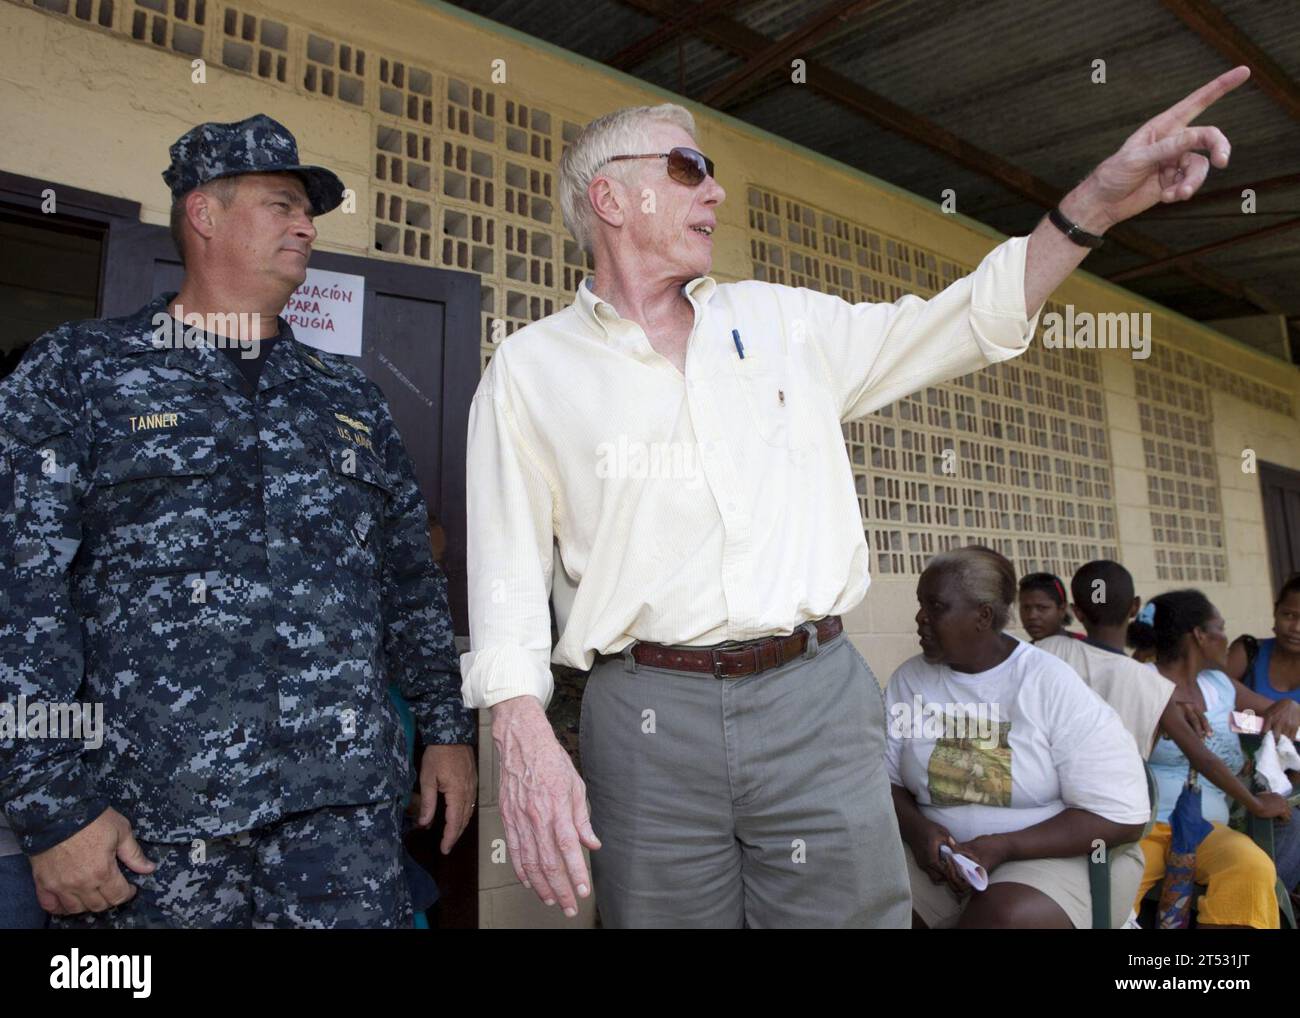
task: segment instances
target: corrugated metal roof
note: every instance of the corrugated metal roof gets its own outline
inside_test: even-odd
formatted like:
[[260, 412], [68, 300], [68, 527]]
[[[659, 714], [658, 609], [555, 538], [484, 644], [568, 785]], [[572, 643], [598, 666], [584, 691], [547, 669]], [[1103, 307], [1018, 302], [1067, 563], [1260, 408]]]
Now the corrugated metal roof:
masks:
[[[945, 0], [881, 0], [830, 28], [805, 49], [810, 79], [828, 69], [1064, 191], [1147, 119], [1231, 64], [1162, 4], [1117, 0], [955, 3]], [[788, 60], [757, 77], [746, 92], [722, 107], [731, 115], [936, 201], [945, 187], [957, 191], [958, 210], [1007, 233], [1025, 233], [1044, 211], [982, 173], [962, 167], [940, 152], [893, 132], [812, 87], [790, 84]], [[643, 9], [646, 0], [600, 0], [576, 5], [527, 0], [461, 0], [459, 6], [594, 59], [607, 59], [663, 24]], [[1225, 171], [1214, 171], [1205, 190], [1243, 186], [1300, 170], [1300, 127], [1280, 104], [1250, 83], [1219, 102], [1200, 122], [1221, 127], [1233, 142], [1233, 164]], [[1195, 248], [1300, 215], [1300, 185], [1259, 193], [1257, 215], [1244, 215], [1231, 200], [1142, 215], [1129, 225], [1177, 252]], [[1300, 317], [1300, 233], [1299, 229], [1197, 257], [1199, 263], [1248, 286]], [[697, 100], [745, 64], [734, 49], [690, 29], [626, 71]], [[1300, 7], [1292, 0], [1217, 0], [1218, 9], [1293, 78], [1300, 82]], [[1197, 318], [1230, 317], [1254, 310], [1175, 272], [1164, 270], [1123, 284]], [[723, 13], [731, 22], [774, 41], [831, 8], [829, 1], [737, 0]], [[1103, 276], [1150, 259], [1110, 243], [1088, 261], [1090, 270]], [[1093, 82], [1093, 60], [1105, 60], [1106, 83]], [[691, 6], [681, 3], [663, 7], [679, 17]]]

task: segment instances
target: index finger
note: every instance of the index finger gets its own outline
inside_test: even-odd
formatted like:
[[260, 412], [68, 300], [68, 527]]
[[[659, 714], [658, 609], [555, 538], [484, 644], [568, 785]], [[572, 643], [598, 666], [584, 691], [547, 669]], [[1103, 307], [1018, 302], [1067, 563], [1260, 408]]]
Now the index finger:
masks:
[[1159, 115], [1151, 122], [1152, 126], [1164, 129], [1186, 126], [1206, 109], [1224, 95], [1243, 84], [1250, 77], [1250, 68], [1245, 65], [1239, 65], [1202, 86]]

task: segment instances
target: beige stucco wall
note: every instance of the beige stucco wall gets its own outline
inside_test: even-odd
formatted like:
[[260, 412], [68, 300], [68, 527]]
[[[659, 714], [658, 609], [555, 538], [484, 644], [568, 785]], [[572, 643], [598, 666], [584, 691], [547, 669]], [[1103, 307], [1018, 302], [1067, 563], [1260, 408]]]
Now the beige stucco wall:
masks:
[[[259, 111], [273, 115], [296, 132], [305, 160], [327, 164], [357, 193], [356, 212], [331, 214], [318, 221], [322, 249], [374, 257], [372, 203], [376, 111], [305, 93], [299, 80], [277, 85], [222, 68], [209, 54], [206, 84], [193, 83], [190, 59], [15, 2], [0, 2], [0, 169], [138, 201], [146, 222], [165, 224], [170, 200], [160, 177], [169, 143], [198, 121], [239, 119]], [[476, 83], [579, 124], [617, 106], [662, 101], [665, 95], [611, 71], [480, 23], [454, 10], [413, 0], [316, 0], [311, 4], [258, 0], [237, 6], [365, 48], [371, 60], [386, 54]], [[745, 197], [749, 183], [783, 193], [973, 265], [997, 242], [991, 232], [887, 185], [713, 113], [697, 109], [700, 145], [714, 158], [731, 197], [719, 211], [714, 272], [725, 280], [752, 276]], [[1230, 563], [1228, 583], [1203, 587], [1222, 606], [1232, 631], [1267, 632], [1270, 600], [1257, 478], [1241, 472], [1242, 449], [1253, 448], [1262, 459], [1300, 470], [1297, 421], [1216, 390], [1213, 395], [1213, 429]], [[1144, 597], [1175, 585], [1157, 580], [1135, 390], [1135, 372], [1144, 366], [1115, 351], [1102, 356], [1121, 558], [1134, 574]], [[1300, 395], [1300, 372], [1079, 272], [1054, 297], [1090, 311], [1154, 311], [1158, 334], [1209, 361]], [[485, 728], [481, 754], [481, 917], [483, 926], [562, 924], [556, 910], [544, 910], [492, 853], [500, 833], [493, 751]], [[913, 579], [877, 579], [866, 599], [845, 621], [882, 683], [898, 663], [915, 652]], [[214, 33], [225, 4], [209, 0], [209, 23]], [[506, 83], [490, 82], [494, 60], [505, 60]], [[590, 905], [573, 926], [590, 922]], [[550, 231], [562, 235], [557, 216]]]

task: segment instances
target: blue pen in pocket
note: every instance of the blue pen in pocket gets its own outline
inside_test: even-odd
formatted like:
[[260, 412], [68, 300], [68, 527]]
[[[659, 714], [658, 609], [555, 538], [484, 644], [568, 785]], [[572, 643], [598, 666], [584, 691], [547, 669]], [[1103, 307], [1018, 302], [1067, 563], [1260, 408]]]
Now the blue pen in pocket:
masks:
[[745, 355], [743, 345], [740, 338], [738, 330], [733, 329], [731, 333], [733, 338], [734, 343], [739, 355], [740, 359], [744, 359]]

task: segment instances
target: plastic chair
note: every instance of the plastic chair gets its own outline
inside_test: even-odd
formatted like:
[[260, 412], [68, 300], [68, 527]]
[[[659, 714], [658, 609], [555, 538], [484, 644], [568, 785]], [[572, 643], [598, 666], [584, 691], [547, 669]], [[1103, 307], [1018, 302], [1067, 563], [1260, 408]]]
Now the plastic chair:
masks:
[[[1241, 809], [1237, 804], [1233, 804], [1234, 818], [1238, 822], [1231, 825], [1242, 829], [1268, 856], [1270, 860], [1274, 859], [1274, 829], [1272, 819], [1258, 818]], [[1297, 929], [1297, 922], [1289, 893], [1279, 877], [1276, 882], [1275, 889], [1282, 924], [1289, 929]], [[1253, 769], [1254, 754], [1261, 740], [1259, 736], [1241, 735], [1240, 740], [1248, 760], [1248, 770]], [[1101, 864], [1093, 864], [1090, 868], [1090, 875], [1093, 879], [1092, 888], [1094, 929], [1098, 920], [1098, 879], [1093, 872]], [[1148, 785], [1152, 795], [1153, 807], [1152, 820], [1155, 816], [1155, 795], [1154, 776], [1147, 765]], [[1160, 889], [1158, 884], [1148, 892], [1147, 899], [1158, 899]], [[1109, 875], [1107, 871], [1105, 886], [1107, 903], [1109, 900]], [[1205, 885], [1197, 885], [1198, 897], [1206, 890]], [[1242, 775], [1247, 782], [1251, 780], [1249, 772]], [[1108, 907], [1104, 918], [1109, 919]], [[1147, 827], [1147, 833], [1151, 827], [1150, 822]]]
[[[1242, 825], [1246, 834], [1268, 855], [1271, 860], [1275, 860], [1274, 823], [1272, 819], [1259, 818], [1242, 810]], [[1288, 890], [1279, 876], [1276, 883], [1275, 891], [1283, 924], [1286, 928], [1297, 929], [1296, 918]], [[1254, 768], [1255, 756], [1262, 742], [1262, 736], [1244, 734], [1238, 737], [1249, 762], [1249, 769], [1253, 774]]]
[[[1092, 929], [1112, 929], [1111, 902], [1111, 886], [1110, 871], [1112, 851], [1108, 849], [1104, 854], [1104, 861], [1099, 862], [1089, 856], [1089, 876], [1092, 911]], [[1150, 814], [1139, 841], [1150, 833], [1155, 821], [1158, 805], [1158, 792], [1154, 774], [1144, 759], [1143, 764], [1151, 807]]]
[[[1274, 859], [1274, 821], [1269, 818], [1260, 818], [1246, 813], [1244, 820], [1247, 833], [1261, 850], [1267, 854], [1270, 859]], [[1288, 891], [1280, 877], [1276, 880], [1275, 891], [1284, 928], [1297, 929], [1296, 917]]]

